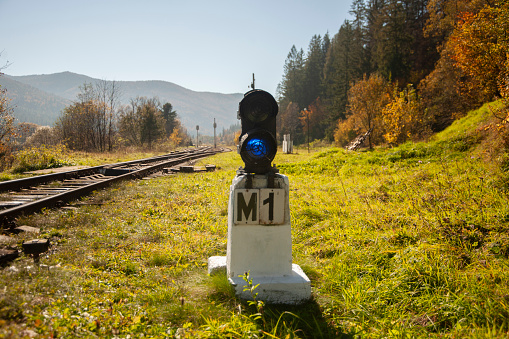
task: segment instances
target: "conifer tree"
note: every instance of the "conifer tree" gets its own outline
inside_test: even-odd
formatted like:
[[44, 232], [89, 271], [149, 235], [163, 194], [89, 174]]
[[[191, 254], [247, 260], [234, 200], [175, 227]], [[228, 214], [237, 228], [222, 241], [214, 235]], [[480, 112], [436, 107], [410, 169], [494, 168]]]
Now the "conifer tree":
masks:
[[323, 55], [322, 40], [320, 35], [314, 35], [310, 42], [308, 51], [304, 67], [304, 81], [305, 91], [303, 91], [303, 108], [308, 106], [321, 95], [322, 75], [325, 59]]
[[[324, 75], [323, 73], [325, 65], [327, 55], [331, 45], [331, 41], [328, 31], [324, 36], [322, 40], [322, 59], [323, 57], [322, 64], [323, 66], [321, 72], [321, 74], [322, 80]], [[322, 86], [322, 90], [323, 92], [323, 88]]]
[[297, 140], [301, 137], [296, 134], [298, 133], [302, 133], [293, 126], [299, 125], [298, 119], [298, 115], [294, 114], [294, 109], [289, 110], [288, 107], [296, 107], [297, 113], [305, 104], [304, 93], [306, 89], [304, 85], [304, 53], [302, 49], [300, 51], [293, 45], [286, 59], [284, 67], [284, 73], [282, 81], [279, 83], [277, 93], [279, 103], [280, 111], [278, 115], [277, 122], [279, 126], [278, 130], [280, 134], [279, 138], [282, 139], [285, 133], [292, 133], [292, 140]]
[[368, 46], [373, 69], [379, 72], [386, 78], [397, 82], [403, 87], [410, 83], [416, 84], [433, 70], [435, 62], [439, 59], [436, 49], [436, 39], [424, 36], [424, 29], [428, 14], [426, 7], [428, 0], [369, 0], [367, 12], [368, 24]]
[[334, 134], [334, 129], [338, 120], [345, 118], [348, 92], [351, 83], [362, 77], [363, 71], [363, 61], [364, 53], [362, 40], [357, 40], [359, 37], [355, 35], [354, 29], [352, 25], [349, 21], [345, 21], [331, 43], [324, 69], [324, 100], [329, 112], [327, 120], [327, 128], [325, 135], [328, 140], [333, 140]]
[[175, 127], [177, 127], [177, 112], [173, 110], [173, 107], [171, 103], [165, 103], [162, 108], [161, 112], [163, 117], [165, 121], [165, 133], [168, 138], [171, 134], [172, 134]]
[[292, 102], [297, 103], [301, 107], [305, 106], [303, 94], [305, 88], [303, 83], [304, 77], [304, 53], [302, 49], [299, 50], [293, 45], [285, 61], [283, 78], [280, 84], [280, 91], [281, 97], [287, 102], [285, 103]]
[[139, 109], [139, 113], [141, 117], [142, 121], [141, 126], [141, 139], [142, 143], [146, 143], [149, 149], [152, 149], [152, 144], [163, 136], [165, 131], [164, 128], [165, 122], [160, 109], [159, 108], [158, 101], [155, 99], [148, 99]]

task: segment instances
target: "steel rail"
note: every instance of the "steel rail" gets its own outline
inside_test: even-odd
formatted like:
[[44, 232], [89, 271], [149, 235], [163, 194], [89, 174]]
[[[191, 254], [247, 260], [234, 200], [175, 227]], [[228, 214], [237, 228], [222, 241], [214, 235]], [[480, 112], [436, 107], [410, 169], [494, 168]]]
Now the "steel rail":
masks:
[[[93, 174], [100, 173], [106, 169], [113, 169], [138, 164], [142, 164], [181, 156], [187, 154], [192, 154], [193, 151], [186, 150], [182, 151], [174, 152], [164, 155], [147, 158], [98, 166], [63, 172], [54, 173], [19, 179], [5, 181], [0, 183], [0, 192], [13, 191], [19, 190], [23, 188], [33, 187], [55, 181], [62, 181], [68, 179], [73, 179]], [[197, 151], [207, 151], [211, 148], [204, 148]]]
[[[166, 167], [172, 167], [179, 164], [213, 155], [224, 151], [223, 149], [219, 150], [212, 150], [208, 149], [200, 149], [192, 153], [184, 154], [179, 154], [181, 157], [163, 160], [154, 165], [139, 169], [123, 174], [103, 179], [98, 182], [94, 182], [88, 185], [70, 189], [65, 192], [56, 194], [11, 208], [0, 210], [0, 225], [6, 225], [12, 223], [15, 217], [25, 214], [33, 213], [39, 211], [43, 208], [49, 208], [61, 205], [66, 202], [75, 200], [94, 191], [104, 188], [121, 181], [144, 177], [161, 170]], [[57, 180], [64, 180], [71, 177], [67, 176], [53, 176], [50, 178], [65, 178], [63, 179], [53, 179], [50, 181]], [[40, 179], [40, 182], [46, 183], [47, 176], [41, 176], [45, 179]], [[106, 166], [98, 166], [93, 169], [104, 169]], [[77, 171], [66, 172], [75, 175]], [[36, 177], [26, 179], [35, 179]]]
[[49, 182], [56, 181], [62, 181], [67, 179], [71, 179], [81, 177], [98, 173], [105, 166], [96, 166], [87, 168], [63, 172], [36, 176], [0, 182], [0, 192], [13, 191], [19, 190], [23, 188], [32, 187], [44, 184]]

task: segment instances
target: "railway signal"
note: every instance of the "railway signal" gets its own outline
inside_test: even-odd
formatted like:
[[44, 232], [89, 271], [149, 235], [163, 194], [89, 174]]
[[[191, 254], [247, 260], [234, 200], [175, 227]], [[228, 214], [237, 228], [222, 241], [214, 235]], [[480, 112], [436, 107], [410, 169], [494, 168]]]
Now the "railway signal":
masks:
[[228, 236], [226, 257], [209, 257], [209, 274], [214, 272], [225, 266], [229, 282], [234, 288], [237, 295], [242, 299], [249, 299], [253, 297], [245, 287], [244, 275], [248, 271], [254, 285], [259, 285], [257, 292], [259, 300], [272, 303], [293, 304], [301, 303], [311, 298], [311, 287], [309, 279], [298, 265], [292, 263], [291, 219], [289, 201], [289, 181], [287, 176], [280, 174], [271, 164], [277, 151], [276, 134], [276, 116], [278, 112], [278, 106], [273, 96], [262, 90], [253, 89], [245, 94], [239, 105], [238, 117], [242, 125], [239, 152], [245, 164], [244, 169], [237, 172], [230, 188], [228, 219]]
[[262, 174], [271, 172], [271, 164], [277, 152], [276, 129], [276, 117], [278, 113], [278, 105], [273, 96], [264, 90], [254, 89], [246, 93], [244, 97], [239, 104], [238, 117], [241, 121], [241, 134], [239, 138], [240, 145], [239, 150], [241, 157], [245, 164], [244, 171], [248, 173]]

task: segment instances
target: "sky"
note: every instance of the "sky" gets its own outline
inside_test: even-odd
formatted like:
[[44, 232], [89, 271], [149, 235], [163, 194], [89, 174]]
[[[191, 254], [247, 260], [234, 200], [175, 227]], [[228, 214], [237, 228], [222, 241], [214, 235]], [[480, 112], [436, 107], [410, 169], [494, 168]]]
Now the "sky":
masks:
[[282, 78], [284, 63], [292, 45], [307, 52], [309, 43], [314, 34], [322, 36], [328, 32], [331, 38], [336, 34], [346, 18], [350, 19], [351, 0], [261, 0], [257, 1], [235, 0], [122, 0], [0, 0], [0, 66], [11, 63], [3, 72], [10, 75], [48, 74], [69, 71], [99, 79], [120, 81], [159, 80], [168, 81], [192, 90], [223, 93], [242, 93], [248, 90], [254, 72], [256, 87], [274, 93]]

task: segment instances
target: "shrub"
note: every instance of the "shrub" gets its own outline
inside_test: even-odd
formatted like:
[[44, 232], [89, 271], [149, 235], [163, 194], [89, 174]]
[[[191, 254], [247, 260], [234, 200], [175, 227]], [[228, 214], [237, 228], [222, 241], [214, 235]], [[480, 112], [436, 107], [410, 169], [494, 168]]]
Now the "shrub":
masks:
[[65, 154], [66, 149], [64, 145], [48, 146], [43, 145], [38, 147], [31, 147], [18, 152], [16, 155], [15, 165], [13, 169], [13, 173], [19, 173], [50, 168], [56, 168], [72, 164], [69, 161], [65, 159]]

